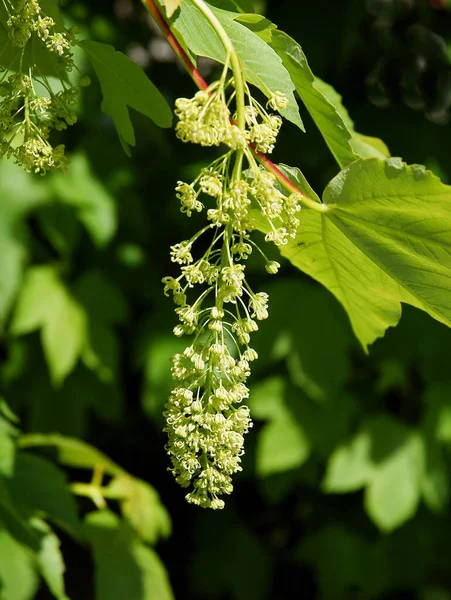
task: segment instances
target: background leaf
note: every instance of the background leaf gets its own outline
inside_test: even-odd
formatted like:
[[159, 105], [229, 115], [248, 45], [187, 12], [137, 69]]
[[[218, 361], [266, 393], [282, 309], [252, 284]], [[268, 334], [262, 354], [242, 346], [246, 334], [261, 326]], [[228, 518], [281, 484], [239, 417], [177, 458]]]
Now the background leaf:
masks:
[[91, 513], [87, 516], [85, 526], [85, 535], [92, 545], [94, 558], [96, 565], [96, 599], [101, 600], [117, 600], [127, 597], [134, 600], [172, 600], [173, 596], [166, 572], [156, 553], [136, 540], [126, 525], [121, 525], [119, 520], [113, 513], [105, 511], [95, 513]]
[[89, 40], [85, 40], [79, 44], [87, 54], [96, 73], [102, 88], [103, 99], [102, 104], [102, 110], [112, 118], [118, 133], [122, 145], [127, 154], [130, 154], [129, 145], [134, 146], [136, 142], [133, 126], [129, 114], [129, 107], [134, 109], [150, 118], [160, 127], [170, 127], [172, 120], [170, 108], [162, 95], [147, 77], [139, 66], [122, 53], [115, 50], [112, 46]]

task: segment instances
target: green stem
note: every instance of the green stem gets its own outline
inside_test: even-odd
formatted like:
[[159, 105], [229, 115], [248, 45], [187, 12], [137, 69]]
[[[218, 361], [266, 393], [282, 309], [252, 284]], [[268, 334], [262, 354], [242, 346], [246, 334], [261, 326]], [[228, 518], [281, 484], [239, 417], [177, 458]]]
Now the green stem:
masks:
[[[154, 18], [171, 47], [183, 63], [198, 88], [202, 90], [206, 90], [208, 85], [194, 65], [189, 57], [172, 32], [162, 15], [154, 0], [141, 0]], [[297, 193], [301, 198], [301, 203], [306, 207], [321, 213], [327, 212], [328, 208], [326, 205], [317, 202], [309, 197], [286, 177], [271, 160], [262, 153], [256, 150], [255, 145], [250, 142], [249, 146], [253, 154], [264, 168], [273, 173], [287, 191]], [[216, 22], [222, 27], [216, 17], [211, 13]], [[237, 100], [237, 109], [238, 107], [238, 98]], [[232, 70], [234, 70], [233, 63]]]
[[245, 103], [245, 95], [244, 82], [240, 59], [229, 37], [220, 22], [203, 0], [192, 0], [193, 4], [203, 13], [214, 29], [221, 41], [228, 56], [230, 56], [231, 67], [234, 77], [236, 96], [237, 120], [236, 118], [237, 125], [241, 130], [245, 130], [245, 115], [244, 111]]

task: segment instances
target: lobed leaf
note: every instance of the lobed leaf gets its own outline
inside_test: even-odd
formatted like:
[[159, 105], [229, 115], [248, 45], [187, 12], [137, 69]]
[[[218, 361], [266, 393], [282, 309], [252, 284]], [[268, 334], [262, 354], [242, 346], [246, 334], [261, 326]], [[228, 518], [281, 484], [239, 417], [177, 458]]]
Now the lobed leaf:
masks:
[[85, 40], [78, 45], [86, 52], [99, 80], [103, 93], [102, 110], [112, 118], [125, 152], [130, 155], [129, 145], [135, 146], [135, 137], [134, 130], [129, 113], [129, 107], [134, 109], [153, 120], [157, 126], [165, 128], [170, 127], [172, 122], [172, 114], [168, 104], [161, 93], [145, 74], [142, 68], [122, 53], [115, 50], [112, 46], [95, 41]]
[[12, 333], [16, 335], [26, 334], [39, 328], [41, 332], [41, 338], [44, 351], [51, 375], [55, 384], [60, 385], [67, 375], [73, 370], [86, 342], [86, 313], [65, 287], [54, 268], [49, 266], [32, 267], [28, 272], [21, 290], [11, 327]]
[[[346, 309], [354, 331], [364, 348], [383, 335], [388, 327], [396, 325], [401, 317], [401, 303], [405, 302], [423, 310], [440, 322], [451, 325], [451, 187], [445, 185], [430, 172], [417, 165], [407, 166], [398, 159], [384, 160], [373, 158], [356, 161], [337, 175], [326, 188], [323, 197], [326, 210], [323, 214], [309, 209], [302, 212], [299, 233], [294, 241], [281, 248], [281, 253], [295, 265], [328, 288]], [[264, 231], [265, 224], [260, 220], [256, 225]]]

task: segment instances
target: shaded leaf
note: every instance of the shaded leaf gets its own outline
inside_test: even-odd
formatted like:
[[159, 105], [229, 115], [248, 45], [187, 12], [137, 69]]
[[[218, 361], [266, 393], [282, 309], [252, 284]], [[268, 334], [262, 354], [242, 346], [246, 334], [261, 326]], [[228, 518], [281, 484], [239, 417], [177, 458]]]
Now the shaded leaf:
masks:
[[25, 334], [40, 328], [43, 348], [52, 378], [55, 384], [61, 384], [65, 378], [74, 368], [86, 341], [86, 314], [68, 291], [53, 268], [46, 266], [39, 266], [30, 269], [23, 284], [11, 327], [11, 331], [17, 335]]
[[85, 154], [77, 153], [71, 159], [71, 165], [67, 173], [54, 173], [49, 182], [50, 189], [60, 201], [74, 208], [79, 221], [84, 225], [96, 246], [101, 247], [105, 246], [115, 234], [117, 227], [117, 209], [115, 200], [103, 184], [92, 171]]
[[21, 282], [23, 271], [27, 261], [26, 242], [26, 231], [24, 225], [25, 218], [33, 209], [46, 202], [46, 196], [44, 188], [36, 182], [35, 178], [31, 177], [21, 168], [6, 160], [1, 160], [0, 165], [0, 265], [0, 326], [8, 314], [19, 288]]
[[41, 537], [30, 525], [23, 517], [16, 506], [7, 486], [7, 480], [0, 477], [0, 523], [17, 541], [35, 551], [39, 550]]
[[274, 473], [283, 472], [298, 467], [304, 463], [310, 454], [310, 446], [309, 441], [303, 430], [298, 424], [295, 419], [288, 417], [276, 419], [265, 425], [258, 438], [256, 464], [256, 469], [259, 476], [266, 476]]
[[421, 436], [388, 416], [370, 418], [351, 442], [337, 449], [330, 458], [323, 485], [326, 492], [345, 493], [365, 487], [365, 507], [368, 514], [382, 531], [391, 531], [415, 515], [422, 493], [422, 482], [424, 474], [424, 442]]
[[6, 483], [15, 505], [33, 514], [37, 512], [42, 513], [47, 517], [67, 530], [71, 533], [76, 533], [78, 528], [78, 520], [76, 503], [69, 489], [64, 472], [50, 462], [38, 456], [26, 453], [18, 452], [16, 459], [16, 465], [14, 476]]
[[122, 53], [115, 50], [112, 46], [89, 40], [85, 40], [79, 44], [87, 54], [98, 77], [102, 90], [103, 97], [102, 106], [103, 112], [112, 118], [123, 147], [127, 154], [130, 154], [129, 146], [135, 146], [135, 135], [129, 112], [129, 107], [134, 109], [150, 118], [160, 127], [171, 127], [172, 114], [168, 104], [161, 93], [147, 77], [141, 67]]
[[95, 574], [96, 596], [97, 600], [122, 600], [126, 598], [133, 600], [172, 600], [173, 596], [165, 568], [154, 551], [140, 543], [133, 535], [127, 526], [123, 525], [115, 514], [106, 510], [88, 514], [84, 529], [86, 539], [91, 542], [96, 569]]
[[195, 598], [233, 598], [237, 600], [266, 600], [270, 593], [274, 566], [268, 548], [246, 523], [239, 518], [230, 505], [226, 510], [215, 513], [204, 511], [196, 521], [197, 525], [195, 540], [195, 548], [197, 548], [190, 561], [189, 572]]

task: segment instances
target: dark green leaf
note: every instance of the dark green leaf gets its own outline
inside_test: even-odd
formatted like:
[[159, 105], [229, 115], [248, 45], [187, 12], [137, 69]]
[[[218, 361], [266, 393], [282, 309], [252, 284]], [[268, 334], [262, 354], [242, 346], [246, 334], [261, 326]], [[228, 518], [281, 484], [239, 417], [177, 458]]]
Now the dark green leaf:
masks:
[[87, 54], [98, 77], [101, 85], [103, 97], [102, 110], [112, 118], [125, 151], [129, 154], [129, 145], [135, 146], [135, 136], [133, 126], [129, 114], [129, 107], [134, 109], [150, 118], [160, 127], [171, 127], [172, 115], [169, 106], [161, 93], [147, 77], [141, 68], [124, 54], [115, 50], [112, 46], [93, 41], [85, 40], [79, 44]]
[[61, 202], [70, 206], [74, 209], [79, 220], [85, 227], [95, 244], [99, 247], [105, 246], [113, 237], [117, 228], [117, 209], [115, 200], [100, 180], [91, 170], [87, 158], [84, 154], [78, 153], [72, 157], [69, 171], [65, 173], [57, 173], [52, 176], [49, 183], [50, 189]]
[[122, 524], [116, 515], [108, 511], [91, 513], [87, 516], [84, 529], [86, 538], [92, 545], [96, 570], [95, 579], [97, 600], [122, 600], [126, 598], [130, 600], [172, 600], [173, 596], [166, 572], [156, 553], [135, 539], [132, 532], [127, 526]]
[[11, 496], [17, 506], [34, 513], [41, 513], [72, 533], [76, 533], [78, 528], [78, 521], [76, 503], [68, 487], [64, 472], [45, 459], [28, 453], [18, 452], [16, 459], [16, 465], [14, 476], [6, 482]]

